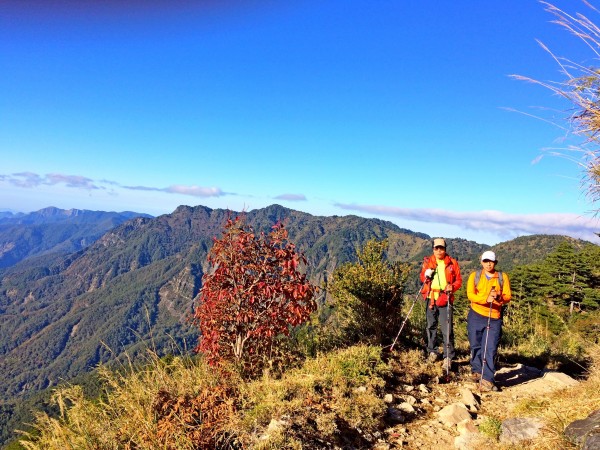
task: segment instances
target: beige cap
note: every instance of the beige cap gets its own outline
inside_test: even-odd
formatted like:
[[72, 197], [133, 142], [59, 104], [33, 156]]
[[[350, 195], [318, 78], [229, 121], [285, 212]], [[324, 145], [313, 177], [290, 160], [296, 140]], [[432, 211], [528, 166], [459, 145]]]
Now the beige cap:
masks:
[[446, 241], [442, 238], [435, 238], [433, 241], [433, 247], [441, 246], [446, 247]]

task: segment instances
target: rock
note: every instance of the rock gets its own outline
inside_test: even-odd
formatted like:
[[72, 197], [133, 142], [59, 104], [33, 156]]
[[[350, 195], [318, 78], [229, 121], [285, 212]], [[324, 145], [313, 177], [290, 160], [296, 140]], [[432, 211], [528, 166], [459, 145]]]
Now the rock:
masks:
[[[571, 387], [576, 386], [580, 383], [571, 377], [561, 372], [549, 371], [545, 371], [542, 377], [517, 384], [512, 385], [512, 395], [517, 395], [521, 393], [525, 393], [529, 396], [532, 394], [538, 395], [547, 394], [559, 390]], [[504, 382], [502, 386], [507, 386]]]
[[390, 393], [389, 393], [385, 395], [383, 401], [387, 404], [393, 403], [394, 401], [394, 395]]
[[409, 403], [407, 402], [402, 402], [397, 406], [400, 411], [407, 413], [414, 413], [415, 411], [414, 407]]
[[520, 441], [525, 440], [534, 439], [539, 433], [539, 431], [543, 424], [538, 418], [512, 418], [504, 421], [501, 426], [500, 443], [507, 444], [518, 444]]
[[408, 403], [413, 406], [417, 403], [417, 399], [414, 396], [410, 395], [406, 395], [404, 398], [404, 400]]
[[600, 449], [600, 434], [596, 433], [595, 434], [587, 436], [585, 442], [581, 448], [581, 450], [596, 450]]
[[270, 433], [277, 431], [281, 429], [288, 424], [287, 421], [283, 420], [271, 419], [271, 420], [267, 428], [267, 432]]
[[567, 438], [573, 442], [581, 446], [582, 449], [600, 449], [600, 410], [596, 410], [590, 414], [584, 419], [574, 421], [566, 427], [564, 433]]
[[272, 435], [277, 434], [282, 431], [284, 427], [288, 424], [288, 422], [284, 420], [271, 419], [271, 420], [266, 430], [265, 434], [260, 437], [260, 439], [265, 440], [269, 439]]
[[429, 389], [423, 384], [420, 384], [418, 387], [419, 391], [425, 394], [426, 394], [430, 393]]
[[479, 431], [477, 427], [471, 419], [465, 419], [457, 424], [457, 431], [461, 434], [474, 433], [478, 435]]
[[480, 450], [482, 447], [480, 441], [480, 437], [478, 434], [468, 433], [469, 434], [456, 436], [454, 439], [454, 448], [460, 450]]
[[459, 394], [461, 397], [461, 402], [466, 406], [468, 410], [472, 412], [476, 412], [479, 408], [480, 404], [472, 392], [472, 391], [466, 388], [461, 388]]
[[406, 392], [411, 392], [415, 389], [414, 386], [410, 385], [404, 385], [403, 389], [405, 393]]
[[461, 403], [455, 403], [445, 407], [436, 413], [438, 420], [446, 426], [454, 426], [466, 419], [470, 420], [471, 416], [465, 406]]
[[549, 371], [544, 373], [543, 379], [557, 383], [564, 386], [570, 387], [575, 386], [579, 384], [579, 382], [568, 375], [561, 372]]
[[388, 407], [387, 412], [387, 417], [390, 422], [394, 424], [400, 424], [405, 423], [406, 419], [404, 415], [403, 415], [401, 411], [393, 407]]
[[454, 448], [461, 450], [478, 450], [482, 448], [479, 441], [480, 437], [479, 431], [471, 419], [465, 419], [457, 424], [457, 431], [459, 432], [459, 436], [455, 437], [454, 442]]

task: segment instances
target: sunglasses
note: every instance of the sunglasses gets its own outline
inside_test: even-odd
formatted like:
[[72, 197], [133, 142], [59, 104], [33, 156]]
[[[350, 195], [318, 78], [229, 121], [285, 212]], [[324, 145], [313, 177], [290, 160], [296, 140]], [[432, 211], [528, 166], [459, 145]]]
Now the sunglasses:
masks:
[[434, 250], [445, 250], [445, 247], [443, 246], [438, 246], [434, 247]]
[[487, 259], [485, 259], [481, 262], [486, 263], [492, 262], [495, 263], [495, 261]]

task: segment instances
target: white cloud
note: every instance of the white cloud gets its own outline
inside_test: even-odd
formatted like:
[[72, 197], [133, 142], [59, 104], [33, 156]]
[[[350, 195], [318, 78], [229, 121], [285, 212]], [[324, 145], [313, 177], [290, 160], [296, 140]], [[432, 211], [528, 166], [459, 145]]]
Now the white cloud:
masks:
[[214, 187], [188, 186], [180, 185], [173, 185], [163, 190], [164, 192], [181, 194], [186, 195], [198, 197], [217, 197], [225, 195], [220, 188]]
[[95, 185], [93, 180], [82, 176], [72, 175], [66, 175], [53, 173], [45, 175], [46, 184], [54, 185], [55, 184], [64, 184], [68, 187], [86, 189], [86, 190], [95, 189], [102, 189]]
[[69, 188], [86, 190], [86, 191], [102, 189], [108, 189], [104, 185], [112, 187], [118, 187], [129, 190], [140, 191], [153, 191], [207, 198], [229, 195], [217, 187], [211, 187], [176, 185], [172, 185], [166, 188], [162, 188], [147, 186], [126, 186], [114, 181], [104, 179], [96, 181], [86, 177], [78, 175], [68, 175], [56, 173], [41, 175], [31, 172], [22, 172], [11, 174], [0, 174], [0, 181], [4, 181], [20, 188], [35, 188], [44, 185], [48, 186], [63, 185]]
[[342, 204], [338, 202], [337, 207], [347, 210], [383, 216], [387, 216], [428, 223], [434, 223], [457, 226], [463, 229], [470, 230], [484, 231], [498, 235], [505, 239], [510, 239], [521, 235], [536, 234], [552, 234], [565, 235], [590, 241], [599, 242], [596, 233], [600, 231], [600, 223], [598, 219], [569, 213], [521, 214], [510, 214], [499, 211], [489, 210], [466, 212], [459, 212], [437, 209], [417, 208], [413, 209], [372, 205]]
[[291, 201], [306, 201], [307, 199], [305, 195], [303, 194], [292, 194], [288, 193], [286, 194], [282, 194], [275, 197], [274, 198], [274, 199]]

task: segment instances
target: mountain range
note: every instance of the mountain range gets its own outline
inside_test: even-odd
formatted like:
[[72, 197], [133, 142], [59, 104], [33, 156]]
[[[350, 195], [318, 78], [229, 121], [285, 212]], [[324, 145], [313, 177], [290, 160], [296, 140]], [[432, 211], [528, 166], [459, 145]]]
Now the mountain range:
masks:
[[[206, 258], [214, 237], [220, 236], [225, 220], [241, 214], [256, 231], [268, 231], [276, 222], [283, 222], [288, 230], [290, 239], [308, 257], [307, 274], [314, 283], [321, 285], [340, 264], [356, 260], [356, 253], [368, 239], [388, 239], [389, 245], [387, 255], [390, 260], [413, 262], [415, 267], [431, 250], [431, 236], [403, 229], [388, 221], [351, 216], [316, 216], [275, 205], [245, 213], [195, 206], [180, 206], [173, 213], [155, 217], [131, 212], [113, 213], [47, 208], [32, 214], [0, 218], [0, 317], [0, 402], [12, 402], [91, 370], [99, 364], [125, 356], [134, 359], [151, 348], [160, 354], [187, 351], [197, 345], [197, 330], [189, 321], [207, 264]], [[479, 256], [485, 249], [498, 249], [505, 256], [505, 267], [542, 258], [568, 237], [561, 236], [527, 236], [492, 247], [463, 239], [447, 239], [449, 251], [465, 269], [476, 266]]]
[[108, 212], [73, 209], [65, 210], [53, 207], [49, 207], [30, 214], [4, 212], [0, 214], [0, 268], [11, 266], [29, 257], [44, 255], [48, 256], [63, 255], [81, 250], [89, 245], [109, 230], [134, 217], [152, 217], [150, 215], [131, 212]]

